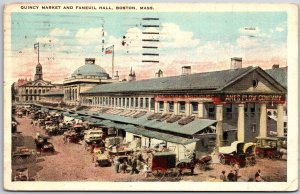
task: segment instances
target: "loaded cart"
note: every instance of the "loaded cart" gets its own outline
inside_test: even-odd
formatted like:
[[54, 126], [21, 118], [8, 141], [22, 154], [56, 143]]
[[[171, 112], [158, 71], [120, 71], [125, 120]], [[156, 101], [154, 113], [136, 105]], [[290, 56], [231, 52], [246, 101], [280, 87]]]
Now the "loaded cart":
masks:
[[176, 167], [176, 154], [172, 152], [156, 152], [152, 154], [152, 160], [150, 160], [150, 164], [149, 165], [151, 169], [152, 173], [156, 178], [160, 178], [161, 179], [166, 176], [171, 177], [177, 177], [179, 174], [179, 172], [177, 168]]

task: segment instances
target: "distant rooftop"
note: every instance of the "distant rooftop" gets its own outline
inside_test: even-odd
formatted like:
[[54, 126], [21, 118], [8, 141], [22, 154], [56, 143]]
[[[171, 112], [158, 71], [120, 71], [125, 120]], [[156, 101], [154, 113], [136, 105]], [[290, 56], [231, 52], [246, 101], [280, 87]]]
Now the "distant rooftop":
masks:
[[286, 88], [287, 88], [287, 67], [282, 67], [280, 68], [274, 68], [265, 70], [269, 75], [273, 77], [276, 81]]

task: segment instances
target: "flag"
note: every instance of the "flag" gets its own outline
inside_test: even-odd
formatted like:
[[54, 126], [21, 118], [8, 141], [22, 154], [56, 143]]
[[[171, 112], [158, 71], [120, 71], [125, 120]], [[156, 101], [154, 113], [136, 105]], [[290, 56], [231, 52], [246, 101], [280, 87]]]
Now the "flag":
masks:
[[36, 52], [39, 47], [39, 43], [35, 43], [34, 45], [34, 49]]
[[114, 45], [111, 46], [105, 49], [105, 54], [112, 54], [113, 53]]

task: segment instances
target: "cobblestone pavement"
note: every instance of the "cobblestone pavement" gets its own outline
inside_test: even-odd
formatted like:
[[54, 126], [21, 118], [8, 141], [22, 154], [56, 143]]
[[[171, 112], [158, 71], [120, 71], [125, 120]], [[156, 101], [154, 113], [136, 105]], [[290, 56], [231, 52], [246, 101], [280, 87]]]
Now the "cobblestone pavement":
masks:
[[[145, 178], [143, 173], [131, 175], [128, 173], [115, 173], [113, 167], [95, 167], [90, 153], [83, 148], [85, 147], [81, 144], [68, 143], [64, 144], [62, 136], [55, 136], [50, 139], [56, 150], [54, 154], [43, 154], [37, 158], [37, 162], [33, 164], [13, 165], [13, 171], [21, 166], [29, 168], [29, 177], [37, 181], [77, 181], [81, 180], [86, 181], [154, 181], [155, 179], [151, 175], [149, 178]], [[257, 169], [261, 169], [262, 174], [270, 181], [286, 181], [286, 177], [287, 171], [285, 159], [275, 161], [267, 159], [258, 159], [257, 164], [253, 167], [241, 168], [239, 172], [239, 181], [248, 181], [250, 177], [254, 179], [254, 175]], [[180, 178], [174, 179], [164, 179], [167, 181], [207, 181], [217, 179], [223, 170], [225, 170], [227, 174], [231, 168], [229, 165], [216, 164], [211, 164], [211, 165], [209, 170], [203, 171], [195, 169], [195, 173], [192, 177], [189, 172], [184, 172]], [[36, 132], [44, 133], [44, 131], [37, 126], [32, 126], [30, 123], [30, 119], [25, 117], [17, 119], [20, 124], [18, 126], [18, 131], [22, 132], [23, 142], [28, 148], [35, 148], [34, 139]]]

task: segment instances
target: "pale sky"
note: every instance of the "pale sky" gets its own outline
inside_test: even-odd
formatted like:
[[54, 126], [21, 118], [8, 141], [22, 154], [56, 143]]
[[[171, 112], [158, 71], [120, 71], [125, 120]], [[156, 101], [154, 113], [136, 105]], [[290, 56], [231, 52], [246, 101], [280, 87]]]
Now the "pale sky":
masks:
[[[190, 65], [193, 73], [226, 69], [230, 68], [230, 57], [243, 57], [243, 66], [260, 66], [265, 69], [270, 68], [274, 64], [280, 64], [280, 66], [287, 66], [287, 51], [286, 47], [287, 37], [287, 12], [195, 12], [191, 13], [183, 12], [179, 13], [173, 12], [168, 13], [158, 12], [154, 13], [146, 12], [136, 12], [132, 13], [120, 12], [92, 12], [48, 13], [42, 12], [28, 13], [14, 12], [12, 16], [12, 34], [11, 38], [12, 48], [12, 59], [14, 67], [14, 80], [21, 78], [33, 78], [37, 61], [37, 55], [34, 51], [34, 43], [40, 42], [40, 62], [43, 67], [44, 79], [59, 84], [77, 68], [83, 65], [86, 57], [96, 58], [96, 63], [105, 69], [111, 76], [112, 55], [106, 55], [102, 53], [102, 47], [115, 46], [115, 70], [118, 70], [121, 79], [128, 75], [131, 67], [135, 70], [138, 79], [153, 78], [159, 68], [164, 72], [164, 76], [180, 75], [182, 65]], [[159, 53], [159, 56], [146, 57], [142, 55], [146, 50], [141, 47], [151, 45], [141, 41], [146, 38], [159, 38], [159, 43], [150, 43], [155, 45], [159, 48], [151, 53]], [[145, 23], [159, 25], [159, 27], [151, 29], [142, 27]], [[144, 31], [150, 31], [159, 32], [159, 35], [146, 35], [141, 33]], [[141, 20], [146, 17], [159, 18], [159, 20], [151, 22]], [[158, 60], [160, 63], [141, 63], [145, 59]], [[121, 44], [124, 35], [126, 38], [126, 46]], [[102, 24], [104, 28], [104, 38], [102, 35]], [[102, 37], [105, 41], [102, 45]]]

